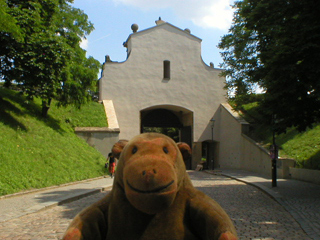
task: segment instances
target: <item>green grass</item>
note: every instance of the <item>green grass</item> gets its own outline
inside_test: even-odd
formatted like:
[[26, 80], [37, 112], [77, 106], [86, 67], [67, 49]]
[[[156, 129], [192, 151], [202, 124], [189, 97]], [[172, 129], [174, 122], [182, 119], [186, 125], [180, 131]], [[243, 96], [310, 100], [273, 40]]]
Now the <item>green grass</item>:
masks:
[[280, 157], [288, 157], [297, 160], [298, 167], [311, 169], [315, 169], [320, 170], [320, 124], [304, 132], [299, 133], [299, 132], [293, 129], [289, 129], [286, 134], [282, 134], [276, 137], [278, 143], [280, 147]]
[[[290, 158], [295, 159], [298, 167], [302, 168], [315, 169], [320, 170], [320, 124], [315, 124], [314, 127], [303, 132], [299, 132], [293, 128], [287, 129], [286, 133], [281, 134], [276, 136], [276, 142], [279, 147], [279, 156], [283, 158]], [[269, 145], [272, 144], [273, 139], [272, 134], [272, 128], [271, 124], [267, 125], [260, 124], [260, 120], [259, 108], [256, 102], [252, 102], [254, 103], [245, 104], [241, 107], [242, 111], [242, 116], [249, 122], [253, 125], [254, 129], [251, 134], [254, 139], [264, 144], [267, 149]]]
[[30, 189], [39, 188], [71, 182], [95, 177], [103, 175], [105, 159], [98, 151], [91, 147], [74, 134], [74, 126], [99, 127], [106, 127], [107, 125], [103, 105], [93, 102], [85, 106], [80, 111], [71, 107], [65, 108], [56, 108], [54, 102], [50, 109], [48, 118], [41, 118], [41, 112], [40, 101], [27, 101], [24, 96], [16, 92], [0, 87], [0, 195], [4, 195]]
[[107, 127], [107, 122], [104, 110], [103, 105], [96, 102], [90, 102], [79, 109], [69, 106], [65, 108], [61, 108], [53, 107], [53, 108], [49, 110], [49, 115], [54, 116], [62, 121], [64, 121], [69, 124], [72, 128], [77, 127]]

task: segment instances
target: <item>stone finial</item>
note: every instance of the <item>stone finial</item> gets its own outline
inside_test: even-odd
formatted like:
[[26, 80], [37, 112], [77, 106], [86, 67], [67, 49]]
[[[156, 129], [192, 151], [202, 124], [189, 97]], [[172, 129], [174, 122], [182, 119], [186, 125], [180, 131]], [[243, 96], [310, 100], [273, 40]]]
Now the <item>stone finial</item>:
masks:
[[131, 28], [134, 34], [135, 33], [136, 33], [139, 27], [137, 24], [133, 24], [132, 23]]
[[210, 62], [210, 67], [213, 68], [214, 68], [214, 66], [213, 62]]
[[109, 55], [106, 55], [105, 58], [105, 62], [112, 62]]
[[160, 19], [155, 21], [156, 25], [159, 25], [166, 22], [162, 20], [160, 16], [159, 18]]
[[184, 28], [184, 31], [190, 34], [191, 33], [190, 29], [186, 28], [185, 30]]

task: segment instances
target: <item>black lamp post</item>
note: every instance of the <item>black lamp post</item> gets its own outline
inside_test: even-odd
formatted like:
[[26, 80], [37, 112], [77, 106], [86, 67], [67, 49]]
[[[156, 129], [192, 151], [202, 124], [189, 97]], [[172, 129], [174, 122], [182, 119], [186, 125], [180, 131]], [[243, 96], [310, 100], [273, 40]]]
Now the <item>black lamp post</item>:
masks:
[[215, 119], [213, 118], [211, 119], [210, 120], [211, 127], [212, 133], [212, 142], [213, 140], [213, 132], [215, 121]]
[[276, 127], [276, 116], [274, 115], [272, 116], [273, 134], [273, 143], [270, 150], [270, 154], [272, 161], [272, 187], [277, 187], [277, 169], [278, 151], [278, 147], [276, 144], [276, 139], [275, 135]]

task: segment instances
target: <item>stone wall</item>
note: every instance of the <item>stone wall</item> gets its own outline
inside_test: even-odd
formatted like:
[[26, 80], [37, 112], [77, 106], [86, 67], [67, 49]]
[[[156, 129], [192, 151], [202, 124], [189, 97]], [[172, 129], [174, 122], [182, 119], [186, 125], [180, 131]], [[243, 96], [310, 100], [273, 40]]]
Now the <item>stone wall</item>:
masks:
[[271, 176], [271, 160], [270, 156], [268, 152], [265, 148], [262, 147], [253, 140], [244, 134], [242, 134], [241, 153], [241, 161], [240, 168], [246, 170], [256, 172], [263, 175], [267, 176]]
[[82, 127], [78, 127], [74, 129], [77, 136], [83, 139], [91, 146], [98, 150], [103, 156], [107, 158], [108, 154], [111, 150], [112, 146], [119, 140], [119, 136], [120, 130], [118, 129], [110, 128]]
[[295, 179], [310, 182], [318, 184], [320, 184], [320, 172], [319, 170], [301, 169], [290, 167], [289, 170], [290, 175], [292, 179]]
[[235, 111], [232, 108], [229, 104], [224, 103], [220, 105], [219, 111], [214, 115], [217, 120], [217, 129], [218, 131], [215, 136], [220, 146], [219, 161], [220, 168], [239, 169], [260, 173], [259, 174], [271, 176], [271, 160], [268, 151], [262, 147], [245, 134], [247, 131], [249, 124]]

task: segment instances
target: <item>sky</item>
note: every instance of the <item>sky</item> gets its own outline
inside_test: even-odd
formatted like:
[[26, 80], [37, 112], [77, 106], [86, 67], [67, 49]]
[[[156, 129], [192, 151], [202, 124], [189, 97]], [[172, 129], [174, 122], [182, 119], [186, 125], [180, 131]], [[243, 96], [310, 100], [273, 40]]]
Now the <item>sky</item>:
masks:
[[190, 29], [192, 34], [202, 39], [201, 49], [202, 53], [202, 58], [207, 65], [213, 62], [214, 66], [218, 67], [222, 60], [219, 52], [221, 51], [217, 46], [223, 35], [227, 34], [232, 22], [233, 10], [230, 5], [233, 5], [234, 0], [74, 0], [73, 6], [82, 10], [88, 15], [89, 21], [93, 23], [95, 29], [91, 33], [86, 39], [82, 41], [81, 45], [87, 52], [87, 56], [91, 56], [103, 63], [106, 55], [109, 55], [112, 61], [122, 62], [126, 60], [126, 49], [122, 46], [132, 32], [131, 25], [135, 23], [139, 26], [139, 31], [156, 26], [155, 22], [160, 16], [162, 20], [182, 29]]

